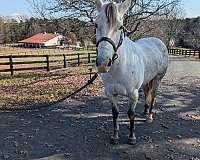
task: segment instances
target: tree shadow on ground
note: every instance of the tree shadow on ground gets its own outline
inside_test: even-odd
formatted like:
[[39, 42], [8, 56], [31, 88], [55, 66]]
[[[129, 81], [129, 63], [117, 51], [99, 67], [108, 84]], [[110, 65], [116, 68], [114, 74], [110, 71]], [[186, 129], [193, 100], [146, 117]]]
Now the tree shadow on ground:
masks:
[[[199, 130], [200, 124], [200, 120], [189, 119], [179, 116], [190, 111], [199, 111], [198, 97], [200, 93], [198, 88], [187, 89], [187, 95], [182, 95], [186, 92], [184, 87], [177, 85], [178, 92], [162, 92], [158, 98], [158, 102], [155, 108], [156, 115], [154, 123], [150, 124], [145, 123], [145, 119], [140, 117], [136, 118], [136, 128], [137, 144], [133, 146], [127, 144], [128, 127], [129, 121], [126, 113], [128, 108], [127, 99], [122, 97], [119, 102], [120, 108], [120, 141], [118, 145], [114, 146], [109, 143], [109, 138], [112, 133], [112, 122], [111, 107], [107, 99], [103, 97], [78, 97], [74, 99], [69, 99], [50, 108], [37, 111], [23, 112], [4, 112], [0, 113], [0, 126], [1, 130], [0, 135], [0, 146], [3, 146], [0, 150], [1, 157], [5, 159], [37, 159], [46, 157], [48, 159], [73, 159], [77, 160], [86, 159], [90, 160], [97, 159], [135, 159], [139, 160], [152, 159], [157, 159], [161, 160], [170, 159], [189, 159], [197, 157], [200, 158], [199, 148], [200, 144], [199, 141], [200, 135]], [[143, 109], [142, 99], [137, 108], [137, 112], [141, 113]], [[179, 101], [182, 105], [177, 104], [167, 103], [171, 100]]]

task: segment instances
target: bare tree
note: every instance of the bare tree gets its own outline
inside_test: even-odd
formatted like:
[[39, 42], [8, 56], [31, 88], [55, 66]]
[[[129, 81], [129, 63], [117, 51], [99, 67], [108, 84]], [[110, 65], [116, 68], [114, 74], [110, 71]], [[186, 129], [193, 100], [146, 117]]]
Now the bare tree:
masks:
[[[35, 5], [34, 5], [37, 10], [37, 12], [42, 14], [43, 16], [46, 15], [52, 16], [53, 15], [57, 17], [77, 18], [84, 21], [87, 21], [89, 25], [94, 24], [95, 18], [95, 4], [94, 0], [80, 0], [82, 1], [76, 0], [32, 0]], [[174, 7], [178, 5], [181, 0], [133, 0], [133, 1], [128, 13], [125, 17], [124, 24], [127, 28], [129, 32], [127, 34], [134, 37], [134, 33], [139, 30], [145, 21], [152, 19], [156, 16], [156, 17], [160, 16], [167, 15], [172, 11]], [[124, 0], [114, 0], [117, 2], [121, 2]], [[169, 12], [166, 12], [166, 8], [167, 10]], [[107, 1], [111, 1], [113, 0], [109, 0]]]
[[184, 47], [187, 47], [195, 49], [200, 50], [200, 28], [199, 30], [200, 22], [200, 17], [196, 17], [198, 18], [188, 19], [186, 19], [184, 23], [185, 23], [184, 28], [183, 26], [183, 31], [182, 36]]
[[69, 32], [66, 36], [65, 38], [66, 44], [72, 45], [76, 45], [77, 43], [77, 37], [75, 33], [71, 32]]
[[[169, 15], [180, 2], [180, 0], [135, 0], [130, 8], [130, 10], [128, 14], [126, 15], [125, 20], [125, 24], [127, 27], [129, 31], [128, 35], [132, 35], [133, 34], [137, 31], [140, 30], [141, 26], [147, 21], [151, 21], [159, 19], [161, 17]], [[148, 28], [145, 32], [151, 31], [151, 28]]]
[[176, 6], [170, 13], [166, 8], [165, 12], [169, 12], [169, 14], [164, 15], [160, 21], [160, 27], [162, 30], [162, 36], [165, 43], [166, 43], [167, 47], [170, 47], [170, 45], [173, 45], [169, 43], [175, 43], [173, 44], [175, 45], [178, 40], [178, 36], [183, 26], [182, 20], [184, 17], [184, 11], [180, 6]]
[[32, 0], [33, 9], [35, 10], [37, 14], [43, 17], [52, 17], [54, 16], [62, 18], [64, 17], [71, 18], [76, 18], [87, 21], [94, 22], [95, 12], [95, 4], [94, 0], [81, 0], [83, 1], [75, 0]]

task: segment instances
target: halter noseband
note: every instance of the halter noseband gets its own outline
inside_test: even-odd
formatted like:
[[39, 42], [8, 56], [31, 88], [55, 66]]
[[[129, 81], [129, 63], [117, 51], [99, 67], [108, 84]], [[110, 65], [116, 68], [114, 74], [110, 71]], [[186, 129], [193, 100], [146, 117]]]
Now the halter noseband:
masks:
[[112, 57], [112, 65], [114, 62], [118, 57], [118, 56], [117, 52], [120, 46], [122, 45], [123, 41], [123, 37], [124, 33], [123, 30], [123, 26], [122, 26], [118, 29], [121, 30], [120, 38], [117, 47], [114, 42], [111, 38], [105, 37], [99, 38], [101, 39], [97, 42], [96, 46], [97, 50], [97, 56], [98, 54], [98, 47], [101, 42], [105, 41], [111, 44], [113, 48], [114, 52], [114, 53]]

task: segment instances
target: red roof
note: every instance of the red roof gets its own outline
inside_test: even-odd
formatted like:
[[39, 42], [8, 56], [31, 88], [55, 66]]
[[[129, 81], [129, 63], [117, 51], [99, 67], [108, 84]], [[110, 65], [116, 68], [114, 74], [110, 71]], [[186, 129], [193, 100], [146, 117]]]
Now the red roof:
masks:
[[44, 43], [58, 36], [57, 34], [47, 33], [39, 33], [37, 34], [32, 36], [26, 39], [19, 41], [19, 43], [41, 43], [39, 44]]

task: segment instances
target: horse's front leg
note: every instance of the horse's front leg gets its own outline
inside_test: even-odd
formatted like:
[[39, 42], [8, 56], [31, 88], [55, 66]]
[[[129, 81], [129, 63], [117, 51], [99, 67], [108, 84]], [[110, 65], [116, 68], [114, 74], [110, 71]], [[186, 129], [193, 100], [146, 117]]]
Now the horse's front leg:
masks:
[[138, 101], [138, 91], [137, 89], [129, 96], [129, 100], [130, 104], [129, 105], [128, 116], [130, 120], [130, 126], [129, 141], [128, 140], [129, 144], [134, 144], [136, 143], [135, 128], [135, 108]]
[[113, 136], [111, 138], [111, 143], [113, 144], [117, 144], [119, 140], [119, 131], [118, 116], [119, 112], [118, 109], [119, 111], [117, 104], [117, 96], [111, 95], [111, 93], [108, 97], [110, 102], [111, 102], [112, 106], [112, 110], [113, 122], [113, 128], [114, 126], [113, 131]]

